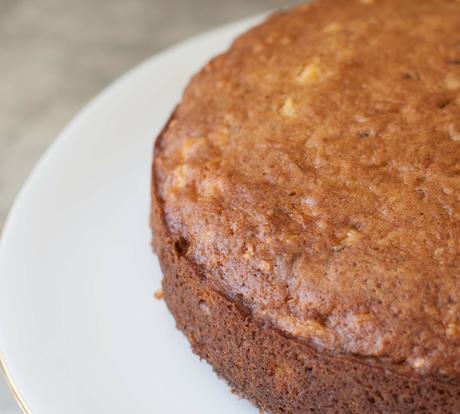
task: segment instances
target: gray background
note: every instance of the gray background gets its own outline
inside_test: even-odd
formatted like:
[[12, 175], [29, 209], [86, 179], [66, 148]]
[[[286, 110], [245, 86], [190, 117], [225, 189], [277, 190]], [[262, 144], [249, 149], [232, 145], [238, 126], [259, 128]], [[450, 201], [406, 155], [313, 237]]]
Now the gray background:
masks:
[[[0, 231], [15, 196], [39, 157], [57, 134], [81, 107], [104, 87], [125, 71], [158, 51], [194, 34], [230, 21], [274, 8], [289, 6], [301, 2], [297, 0], [53, 0], [0, 0]], [[0, 377], [0, 414], [16, 414], [20, 412]]]

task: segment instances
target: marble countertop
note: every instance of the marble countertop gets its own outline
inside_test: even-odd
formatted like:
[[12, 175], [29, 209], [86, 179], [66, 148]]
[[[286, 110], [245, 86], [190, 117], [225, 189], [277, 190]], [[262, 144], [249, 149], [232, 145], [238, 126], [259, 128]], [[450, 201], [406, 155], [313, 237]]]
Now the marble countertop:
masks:
[[[15, 196], [40, 156], [64, 126], [86, 102], [122, 73], [158, 51], [194, 34], [230, 21], [271, 9], [288, 6], [301, 2], [295, 0], [99, 0], [64, 1], [60, 0], [0, 0], [0, 209], [0, 231]], [[19, 410], [0, 377], [0, 414], [20, 414]]]

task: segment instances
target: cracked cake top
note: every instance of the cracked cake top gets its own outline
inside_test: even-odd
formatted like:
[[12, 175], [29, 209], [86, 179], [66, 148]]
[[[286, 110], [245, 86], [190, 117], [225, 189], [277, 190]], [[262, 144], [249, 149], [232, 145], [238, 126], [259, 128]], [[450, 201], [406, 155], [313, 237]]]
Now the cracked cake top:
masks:
[[332, 353], [360, 356], [407, 372], [417, 372], [455, 380], [460, 379], [460, 71], [460, 0], [324, 0], [276, 14], [236, 40], [228, 52], [211, 61], [191, 82], [157, 146], [154, 169], [157, 191], [170, 233], [178, 239], [182, 253], [199, 266], [203, 274], [216, 289], [248, 306], [256, 317], [263, 318], [286, 333]]

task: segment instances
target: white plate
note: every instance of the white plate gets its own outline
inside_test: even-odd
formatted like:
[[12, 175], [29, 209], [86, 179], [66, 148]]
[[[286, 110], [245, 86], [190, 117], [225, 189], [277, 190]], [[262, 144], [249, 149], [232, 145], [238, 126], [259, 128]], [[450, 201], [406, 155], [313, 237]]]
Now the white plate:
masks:
[[164, 303], [153, 299], [153, 292], [160, 287], [161, 272], [150, 248], [150, 231], [148, 225], [151, 158], [154, 138], [163, 126], [191, 75], [215, 54], [225, 49], [235, 36], [260, 20], [260, 16], [233, 24], [193, 39], [152, 59], [125, 76], [92, 102], [65, 130], [42, 159], [20, 194], [5, 227], [0, 249], [0, 350], [11, 381], [31, 414], [121, 414], [184, 413], [197, 414], [258, 413], [249, 403], [233, 396], [224, 382], [217, 379], [209, 366], [193, 355], [185, 338], [177, 331]]

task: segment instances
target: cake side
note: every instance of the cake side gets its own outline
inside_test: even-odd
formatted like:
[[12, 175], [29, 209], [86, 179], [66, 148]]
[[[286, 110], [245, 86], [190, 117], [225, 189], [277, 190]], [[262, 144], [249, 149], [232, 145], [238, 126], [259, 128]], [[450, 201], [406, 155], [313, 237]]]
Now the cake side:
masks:
[[359, 1], [324, 0], [277, 15], [238, 39], [227, 53], [213, 60], [190, 84], [181, 103], [158, 144], [155, 159], [158, 193], [168, 230], [189, 259], [200, 268], [210, 288], [247, 306], [256, 320], [265, 321], [322, 352], [337, 355], [355, 355], [408, 375], [420, 374], [450, 382], [460, 381], [460, 288], [457, 274], [459, 266], [460, 120], [460, 2], [446, 0], [402, 1], [391, 0]]
[[177, 326], [188, 339], [195, 353], [210, 363], [217, 374], [228, 382], [234, 392], [249, 399], [262, 410], [276, 414], [289, 413], [294, 414], [317, 413], [328, 414], [397, 413], [401, 414], [424, 413], [454, 414], [460, 411], [460, 386], [418, 376], [400, 374], [373, 362], [354, 357], [334, 357], [321, 352], [299, 340], [280, 331], [265, 321], [256, 319], [245, 305], [216, 291], [198, 265], [188, 259], [183, 240], [170, 233], [166, 226], [164, 214], [153, 183], [154, 205], [151, 218], [155, 249], [160, 261], [164, 276], [163, 285], [166, 303], [176, 320]]

